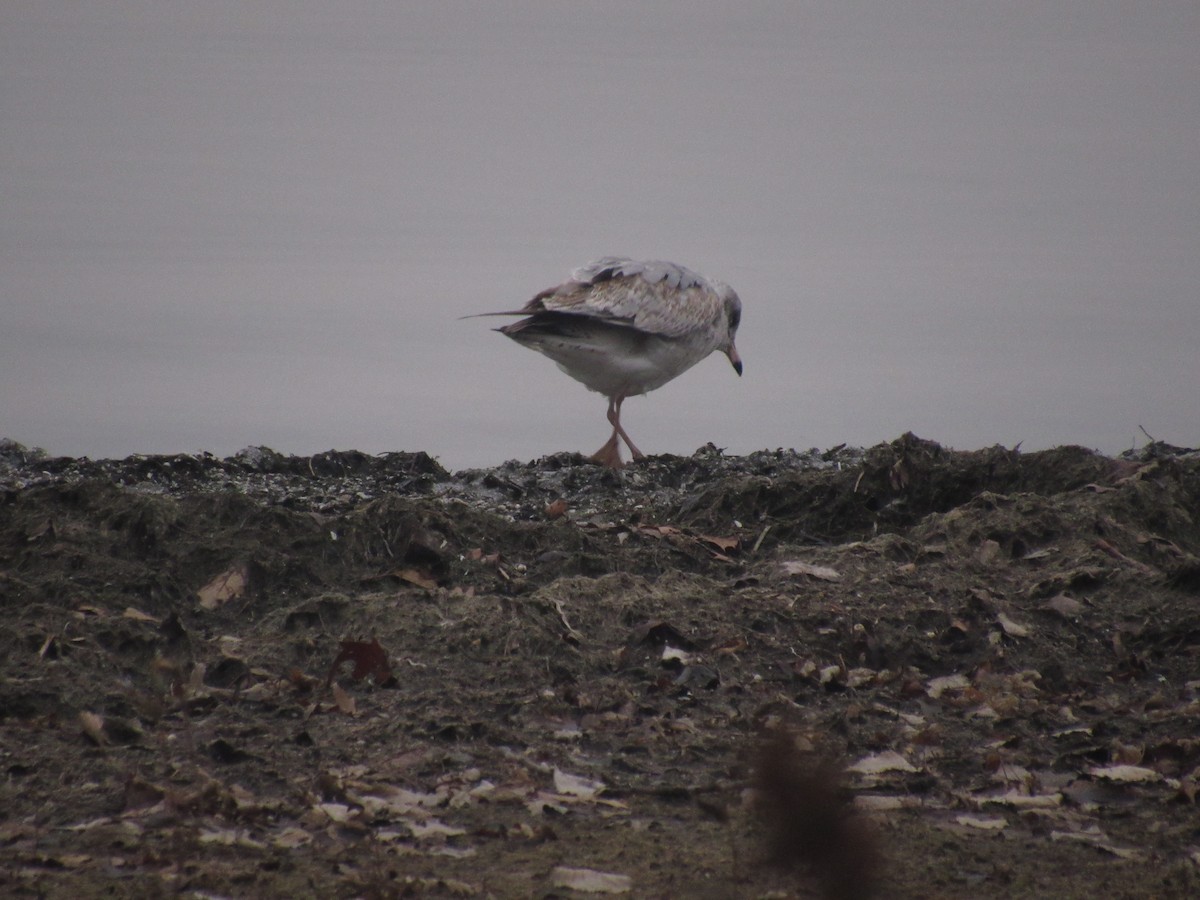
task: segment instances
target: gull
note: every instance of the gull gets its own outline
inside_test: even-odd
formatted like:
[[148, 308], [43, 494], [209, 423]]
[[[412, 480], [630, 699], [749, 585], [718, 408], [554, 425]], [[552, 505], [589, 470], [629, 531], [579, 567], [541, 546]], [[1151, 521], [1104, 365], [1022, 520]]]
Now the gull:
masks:
[[644, 457], [619, 422], [623, 400], [661, 387], [717, 350], [726, 355], [739, 377], [744, 369], [734, 343], [742, 312], [740, 298], [728, 284], [708, 279], [681, 265], [663, 261], [640, 261], [619, 257], [605, 257], [576, 269], [567, 281], [539, 293], [520, 309], [484, 315], [523, 315], [527, 317], [495, 330], [555, 361], [563, 372], [609, 399], [607, 417], [613, 429], [610, 438], [590, 459], [615, 469], [623, 466], [618, 439], [624, 440], [634, 460]]

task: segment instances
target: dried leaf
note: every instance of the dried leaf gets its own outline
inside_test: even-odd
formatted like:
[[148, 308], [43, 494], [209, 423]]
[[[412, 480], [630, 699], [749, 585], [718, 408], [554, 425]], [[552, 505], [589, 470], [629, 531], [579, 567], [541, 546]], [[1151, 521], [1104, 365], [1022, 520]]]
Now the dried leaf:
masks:
[[124, 610], [123, 617], [136, 621], [151, 623], [158, 623], [159, 619], [143, 612], [132, 607], [128, 607]]
[[338, 684], [335, 681], [332, 685], [332, 693], [336, 704], [339, 710], [344, 714], [352, 716], [357, 714], [355, 699], [350, 695]]
[[92, 861], [93, 857], [87, 854], [60, 854], [55, 856], [47, 857], [47, 861], [68, 869], [78, 868]]
[[204, 694], [204, 684], [207, 666], [204, 662], [196, 662], [188, 674], [187, 682], [183, 685], [187, 696], [198, 696]]
[[978, 561], [986, 565], [993, 563], [1000, 559], [1003, 555], [1003, 549], [997, 541], [990, 539], [985, 539], [975, 551], [975, 556]]
[[1114, 744], [1112, 757], [1114, 764], [1137, 766], [1145, 759], [1146, 749], [1144, 745], [1128, 744], [1117, 741]]
[[438, 585], [435, 579], [427, 573], [417, 569], [409, 567], [400, 570], [396, 570], [393, 574], [401, 580], [422, 588], [429, 591], [436, 591]]
[[1100, 778], [1115, 782], [1132, 783], [1158, 782], [1162, 777], [1156, 770], [1144, 767], [1131, 765], [1115, 765], [1104, 767], [1095, 767], [1087, 769], [1087, 774], [1096, 778]]
[[300, 827], [287, 827], [273, 838], [272, 843], [277, 847], [283, 849], [293, 849], [312, 843], [313, 835]]
[[1083, 606], [1081, 602], [1061, 593], [1049, 599], [1043, 604], [1043, 608], [1052, 611], [1065, 618], [1072, 618], [1078, 615], [1083, 610]]
[[926, 687], [926, 692], [932, 699], [938, 699], [948, 691], [961, 691], [970, 687], [970, 682], [968, 678], [961, 674], [931, 678]]
[[855, 689], [868, 685], [874, 682], [879, 674], [876, 670], [865, 667], [856, 667], [849, 670], [845, 673], [845, 682], [847, 687]]
[[466, 834], [466, 830], [446, 825], [434, 818], [425, 822], [419, 822], [409, 821], [405, 823], [414, 838], [418, 840], [444, 840], [449, 837], [460, 836]]
[[1007, 820], [1002, 817], [980, 817], [968, 815], [958, 815], [955, 820], [959, 825], [983, 831], [999, 831], [1005, 829], [1008, 825]]
[[[111, 816], [103, 816], [72, 825], [66, 826], [66, 830], [74, 832], [83, 832], [113, 824], [114, 820]], [[35, 835], [37, 832], [31, 829], [27, 832], [20, 826], [15, 827], [19, 830], [15, 832], [9, 830], [13, 827], [7, 824], [0, 826], [0, 837], [7, 840], [18, 839]], [[141, 833], [140, 826], [131, 819], [124, 820], [131, 823], [133, 831]]]
[[1129, 565], [1140, 572], [1149, 575], [1155, 574], [1154, 568], [1130, 557], [1125, 554], [1108, 541], [1102, 538], [1097, 538], [1093, 543], [1094, 547], [1104, 552], [1110, 556]]
[[314, 808], [330, 820], [340, 824], [347, 822], [351, 817], [354, 811], [350, 807], [344, 804], [330, 802], [317, 804]]
[[563, 796], [539, 791], [531, 798], [526, 801], [526, 808], [531, 815], [542, 815], [548, 811], [564, 815], [569, 811], [567, 806], [562, 802]]
[[839, 581], [842, 577], [840, 573], [833, 568], [809, 564], [802, 561], [795, 560], [793, 561], [785, 561], [781, 564], [788, 575], [805, 575], [819, 580], [830, 581]]
[[341, 650], [331, 666], [326, 683], [331, 684], [340, 665], [346, 660], [354, 661], [354, 669], [351, 676], [354, 681], [360, 681], [371, 676], [378, 686], [394, 684], [394, 676], [390, 667], [387, 654], [377, 640], [366, 642], [347, 640], [341, 642]]
[[820, 684], [825, 685], [836, 682], [843, 676], [844, 672], [843, 667], [839, 664], [833, 664], [819, 669], [819, 680]]
[[1085, 843], [1107, 852], [1122, 859], [1132, 860], [1141, 858], [1141, 851], [1129, 848], [1121, 848], [1113, 845], [1105, 834], [1097, 827], [1093, 826], [1089, 830], [1068, 832], [1062, 831], [1052, 831], [1050, 837], [1052, 841], [1070, 840]]
[[369, 815], [396, 818], [425, 817], [424, 809], [437, 807], [444, 799], [443, 795], [411, 791], [403, 788], [389, 786], [380, 786], [378, 794], [354, 794], [352, 799], [363, 807]]
[[737, 537], [724, 537], [718, 536], [700, 535], [697, 539], [702, 542], [709, 543], [723, 553], [727, 553], [739, 548], [741, 543], [741, 539]]
[[1197, 796], [1200, 792], [1200, 782], [1190, 775], [1179, 780], [1176, 789], [1179, 797], [1191, 804], [1195, 804]]
[[241, 596], [249, 582], [249, 567], [243, 564], [234, 567], [220, 574], [197, 592], [200, 607], [209, 611], [216, 610], [230, 600]]
[[732, 655], [743, 651], [747, 649], [749, 645], [745, 639], [741, 637], [735, 637], [714, 648], [712, 652], [719, 656]]
[[607, 873], [585, 868], [573, 868], [560, 866], [553, 869], [551, 873], [551, 884], [555, 887], [566, 888], [585, 893], [602, 893], [615, 894], [628, 893], [632, 887], [632, 879], [626, 875]]
[[639, 525], [638, 529], [641, 533], [651, 535], [657, 537], [667, 537], [682, 535], [682, 530], [678, 527], [667, 525]]
[[874, 775], [894, 771], [912, 773], [920, 771], [919, 769], [908, 762], [902, 755], [895, 751], [885, 751], [881, 753], [865, 756], [846, 768], [848, 772], [866, 775]]
[[977, 800], [982, 805], [1004, 805], [1019, 809], [1046, 809], [1060, 807], [1064, 796], [1060, 793], [1034, 795], [1026, 794], [1017, 790], [1013, 790], [1002, 794], [981, 797]]
[[201, 832], [199, 836], [199, 842], [203, 844], [211, 843], [220, 845], [235, 846], [253, 849], [265, 849], [267, 845], [250, 837], [247, 831], [243, 829], [209, 828]]
[[1012, 637], [1024, 638], [1029, 636], [1030, 632], [1029, 628], [1014, 621], [1003, 612], [997, 613], [997, 620], [1006, 634]]
[[104, 731], [104, 720], [102, 716], [88, 711], [80, 711], [79, 716], [79, 721], [84, 734], [98, 746], [107, 746], [110, 742]]
[[590, 800], [604, 790], [605, 786], [602, 782], [591, 780], [564, 772], [556, 767], [553, 772], [554, 787], [558, 793]]

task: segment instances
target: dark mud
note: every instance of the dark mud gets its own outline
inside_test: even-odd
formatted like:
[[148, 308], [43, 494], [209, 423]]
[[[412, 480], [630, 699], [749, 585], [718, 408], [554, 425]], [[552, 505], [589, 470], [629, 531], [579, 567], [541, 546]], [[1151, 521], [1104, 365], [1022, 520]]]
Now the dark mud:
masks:
[[607, 889], [639, 897], [1135, 897], [1200, 895], [1200, 453], [1155, 444], [1117, 460], [1069, 446], [1031, 454], [999, 448], [959, 453], [909, 435], [877, 448], [725, 456], [710, 446], [689, 457], [656, 457], [614, 473], [567, 454], [451, 475], [425, 454], [333, 452], [299, 459], [256, 447], [230, 459], [185, 455], [102, 460], [48, 458], [9, 442], [0, 453], [0, 894], [16, 897], [569, 897]]

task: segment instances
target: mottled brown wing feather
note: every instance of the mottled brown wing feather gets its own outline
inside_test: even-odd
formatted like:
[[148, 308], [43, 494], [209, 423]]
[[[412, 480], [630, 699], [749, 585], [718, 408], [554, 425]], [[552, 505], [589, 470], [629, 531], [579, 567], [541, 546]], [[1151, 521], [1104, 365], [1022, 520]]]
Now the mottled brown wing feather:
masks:
[[711, 290], [695, 285], [682, 290], [663, 281], [649, 283], [639, 275], [623, 275], [590, 284], [573, 280], [539, 293], [525, 307], [525, 313], [541, 311], [568, 313], [602, 319], [614, 324], [626, 324], [646, 332], [667, 337], [680, 337], [699, 327], [710, 326], [719, 321], [723, 313], [721, 301]]

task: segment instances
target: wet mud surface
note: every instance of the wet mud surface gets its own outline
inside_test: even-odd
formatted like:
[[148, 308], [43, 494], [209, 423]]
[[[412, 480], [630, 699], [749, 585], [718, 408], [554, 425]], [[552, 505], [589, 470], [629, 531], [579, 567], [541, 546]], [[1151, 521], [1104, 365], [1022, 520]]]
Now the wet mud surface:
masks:
[[588, 897], [1186, 897], [1200, 894], [1200, 454], [1156, 443], [1119, 459], [1076, 448], [956, 452], [908, 435], [873, 449], [654, 457], [614, 473], [567, 454], [450, 475], [426, 454], [333, 452], [298, 459], [255, 447], [228, 459], [188, 455], [102, 460], [48, 458], [8, 442], [0, 448], [0, 895], [16, 897]]

